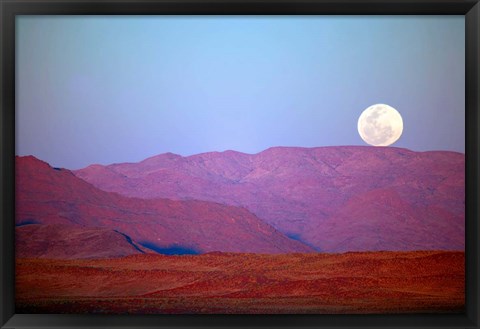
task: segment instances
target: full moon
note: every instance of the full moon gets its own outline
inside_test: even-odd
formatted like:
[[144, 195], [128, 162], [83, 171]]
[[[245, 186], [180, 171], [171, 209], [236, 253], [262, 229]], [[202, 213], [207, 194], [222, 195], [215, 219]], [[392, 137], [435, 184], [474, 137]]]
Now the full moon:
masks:
[[389, 105], [381, 104], [376, 104], [369, 107], [363, 111], [358, 120], [358, 131], [361, 138], [368, 144], [375, 146], [389, 146], [398, 140], [402, 134], [403, 130], [403, 121], [399, 112]]

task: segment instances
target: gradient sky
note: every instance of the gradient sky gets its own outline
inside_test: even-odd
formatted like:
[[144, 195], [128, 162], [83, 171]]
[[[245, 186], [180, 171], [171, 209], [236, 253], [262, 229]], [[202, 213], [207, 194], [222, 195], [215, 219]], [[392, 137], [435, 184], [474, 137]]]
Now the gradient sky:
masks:
[[430, 150], [449, 150], [464, 152], [465, 132], [465, 55], [464, 16], [236, 16], [226, 17], [204, 16], [122, 16], [116, 17], [88, 16], [16, 16], [16, 154], [33, 155], [55, 166], [76, 169], [95, 163], [135, 162], [160, 153], [171, 152], [184, 155], [213, 151], [235, 150], [247, 153], [256, 153], [273, 146], [299, 146], [366, 145], [357, 132], [357, 120], [363, 110], [376, 103], [385, 103], [397, 109], [403, 117], [404, 127], [403, 135], [393, 146], [419, 151]]

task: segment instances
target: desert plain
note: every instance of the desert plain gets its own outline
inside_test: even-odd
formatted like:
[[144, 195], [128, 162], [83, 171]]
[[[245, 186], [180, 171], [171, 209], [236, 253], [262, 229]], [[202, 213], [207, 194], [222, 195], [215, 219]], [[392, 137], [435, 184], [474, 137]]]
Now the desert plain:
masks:
[[164, 256], [151, 254], [137, 255], [111, 259], [85, 260], [17, 259], [17, 311], [21, 313], [39, 312], [44, 313], [174, 314], [306, 314], [438, 313], [462, 312], [464, 308], [464, 253], [447, 251], [414, 251], [410, 252], [360, 252], [337, 254], [297, 254], [269, 255], [237, 253], [209, 253], [201, 255]]

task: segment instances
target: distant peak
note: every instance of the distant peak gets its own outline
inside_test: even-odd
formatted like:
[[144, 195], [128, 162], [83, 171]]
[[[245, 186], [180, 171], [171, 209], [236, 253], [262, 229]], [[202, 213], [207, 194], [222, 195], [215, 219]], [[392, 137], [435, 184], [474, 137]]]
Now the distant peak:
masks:
[[15, 156], [16, 164], [29, 165], [35, 165], [46, 166], [51, 167], [50, 164], [44, 161], [39, 159], [32, 155], [28, 155], [26, 156]]
[[92, 165], [88, 165], [85, 169], [100, 169], [105, 167], [104, 165], [98, 164], [90, 164]]
[[152, 156], [145, 159], [139, 162], [144, 162], [161, 159], [173, 159], [184, 158], [181, 155], [170, 152], [165, 152], [167, 153], [163, 153]]
[[167, 152], [162, 155], [166, 157], [175, 158], [182, 157], [181, 155], [170, 152]]
[[41, 160], [40, 160], [34, 156], [33, 155], [29, 155], [23, 156], [16, 155], [15, 158], [22, 161], [40, 161], [44, 162]]

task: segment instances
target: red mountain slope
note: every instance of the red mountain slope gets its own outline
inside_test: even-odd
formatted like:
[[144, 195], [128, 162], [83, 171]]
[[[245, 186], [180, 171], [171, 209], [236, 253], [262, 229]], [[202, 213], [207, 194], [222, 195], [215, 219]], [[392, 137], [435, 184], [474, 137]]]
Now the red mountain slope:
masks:
[[16, 225], [28, 223], [76, 225], [80, 227], [101, 227], [115, 230], [127, 235], [137, 242], [157, 251], [168, 253], [178, 250], [191, 253], [217, 251], [273, 253], [296, 252], [310, 252], [311, 248], [288, 238], [243, 208], [202, 201], [175, 201], [163, 199], [149, 200], [130, 198], [114, 193], [105, 192], [78, 178], [68, 170], [51, 168], [48, 164], [33, 157], [16, 157]]
[[15, 233], [16, 249], [16, 257], [25, 258], [47, 258], [51, 259], [60, 258], [66, 259], [87, 258], [108, 258], [128, 256], [136, 254], [153, 253], [152, 251], [145, 248], [134, 242], [127, 236], [114, 230], [103, 228], [91, 228], [68, 225], [45, 225], [33, 224], [16, 227]]
[[418, 152], [392, 147], [367, 147], [345, 146], [314, 148], [275, 147], [253, 155], [231, 151], [206, 153], [187, 157], [183, 157], [169, 153], [156, 156], [137, 163], [114, 164], [107, 166], [94, 165], [74, 172], [76, 175], [103, 190], [116, 192], [126, 196], [145, 198], [197, 199], [245, 207], [262, 219], [287, 235], [298, 238], [323, 251], [440, 249], [459, 250], [464, 249], [464, 227], [465, 195], [464, 154], [442, 151]]

